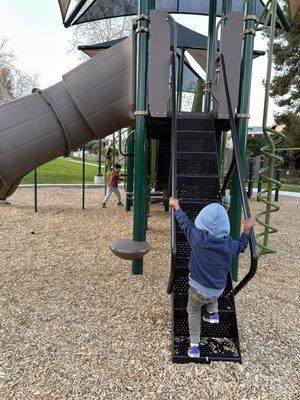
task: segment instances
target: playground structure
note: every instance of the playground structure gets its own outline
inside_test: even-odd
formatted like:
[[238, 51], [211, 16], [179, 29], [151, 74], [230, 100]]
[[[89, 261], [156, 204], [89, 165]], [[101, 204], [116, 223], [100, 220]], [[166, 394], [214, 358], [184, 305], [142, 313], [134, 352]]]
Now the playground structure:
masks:
[[[157, 170], [157, 185], [161, 185], [166, 193], [179, 197], [182, 208], [193, 219], [204, 206], [215, 201], [221, 202], [229, 183], [232, 202], [230, 216], [233, 238], [239, 237], [242, 209], [246, 218], [251, 216], [245, 186], [244, 168], [251, 82], [254, 36], [260, 22], [268, 26], [271, 19], [271, 44], [276, 25], [289, 30], [289, 23], [275, 0], [268, 1], [265, 7], [261, 1], [247, 0], [244, 15], [244, 2], [211, 0], [208, 7], [207, 2], [176, 2], [176, 7], [168, 10], [175, 12], [197, 13], [209, 16], [209, 31], [205, 50], [187, 42], [181, 46], [179, 57], [177, 50], [179, 41], [184, 42], [182, 32], [168, 12], [161, 10], [164, 2], [140, 0], [137, 9], [133, 6], [123, 7], [103, 6], [101, 1], [94, 1], [81, 13], [86, 1], [80, 0], [72, 12], [67, 14], [69, 2], [60, 1], [65, 26], [103, 18], [137, 14], [131, 36], [110, 46], [102, 52], [63, 76], [63, 81], [45, 90], [37, 90], [30, 96], [2, 105], [0, 109], [0, 179], [1, 183], [0, 198], [6, 198], [12, 194], [25, 174], [46, 162], [82, 145], [91, 139], [99, 139], [126, 126], [134, 126], [134, 134], [130, 135], [126, 152], [128, 156], [127, 175], [134, 175], [128, 203], [128, 207], [134, 206], [133, 240], [121, 241], [112, 244], [113, 253], [133, 261], [133, 274], [143, 273], [143, 256], [150, 250], [145, 238], [149, 210], [150, 142], [153, 137], [158, 143]], [[219, 302], [221, 323], [216, 327], [204, 323], [201, 335], [205, 343], [200, 363], [217, 360], [241, 362], [235, 307], [235, 296], [250, 280], [256, 272], [258, 254], [252, 229], [250, 237], [251, 263], [249, 271], [234, 289], [229, 275], [226, 289]], [[186, 308], [188, 281], [188, 260], [190, 249], [186, 240], [172, 216], [172, 257], [168, 291], [172, 296], [173, 362], [190, 362], [186, 355], [188, 332]], [[205, 94], [202, 109], [201, 92], [196, 94], [192, 112], [182, 112], [181, 107], [181, 85], [184, 64], [184, 51], [190, 47], [191, 54], [206, 71]], [[227, 175], [221, 176], [222, 144], [229, 129], [233, 139], [234, 156]], [[265, 214], [265, 238], [270, 232], [269, 218], [271, 210], [270, 199], [273, 188], [273, 163], [269, 164], [268, 205]], [[266, 155], [274, 160], [274, 144], [264, 123], [265, 136], [270, 140]], [[270, 52], [267, 75], [266, 99], [269, 95], [272, 54]], [[233, 280], [238, 279], [238, 259], [232, 267]], [[296, 2], [289, 1], [292, 17], [297, 13]], [[227, 339], [233, 343], [234, 349], [227, 349]], [[268, 106], [265, 100], [265, 122]], [[221, 34], [219, 43], [217, 40], [219, 29]], [[217, 25], [217, 15], [222, 17]], [[176, 73], [178, 64], [180, 73]]]

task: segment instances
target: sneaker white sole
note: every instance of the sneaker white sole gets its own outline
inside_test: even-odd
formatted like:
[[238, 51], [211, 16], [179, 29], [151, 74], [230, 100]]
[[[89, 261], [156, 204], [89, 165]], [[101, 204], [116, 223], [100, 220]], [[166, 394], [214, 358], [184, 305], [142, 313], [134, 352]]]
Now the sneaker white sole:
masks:
[[211, 320], [203, 317], [202, 319], [204, 319], [202, 320], [211, 324], [219, 324], [219, 320], [217, 321]]
[[190, 355], [188, 352], [188, 356], [191, 358], [200, 358], [200, 355]]

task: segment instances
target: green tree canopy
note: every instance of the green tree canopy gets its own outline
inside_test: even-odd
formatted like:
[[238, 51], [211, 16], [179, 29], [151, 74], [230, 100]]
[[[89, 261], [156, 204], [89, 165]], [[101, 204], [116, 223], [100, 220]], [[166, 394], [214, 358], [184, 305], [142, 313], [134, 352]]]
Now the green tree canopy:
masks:
[[274, 55], [275, 75], [272, 82], [271, 91], [271, 96], [274, 97], [275, 103], [283, 109], [275, 116], [276, 123], [285, 125], [286, 145], [294, 147], [300, 147], [300, 16], [298, 15], [293, 23], [292, 29], [288, 32], [278, 29], [274, 46]]

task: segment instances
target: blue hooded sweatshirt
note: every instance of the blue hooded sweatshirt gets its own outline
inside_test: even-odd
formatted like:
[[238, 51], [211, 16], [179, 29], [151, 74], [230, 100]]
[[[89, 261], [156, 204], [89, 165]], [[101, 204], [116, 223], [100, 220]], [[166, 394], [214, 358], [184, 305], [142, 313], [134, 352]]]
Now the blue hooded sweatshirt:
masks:
[[227, 212], [224, 207], [217, 203], [212, 203], [201, 210], [194, 222], [190, 221], [181, 208], [174, 212], [175, 217], [184, 233], [191, 247], [191, 252], [189, 262], [190, 275], [189, 276], [189, 284], [205, 296], [210, 297], [219, 297], [222, 293], [226, 285], [227, 277], [233, 258], [244, 252], [247, 247], [249, 236], [243, 232], [239, 240], [233, 240], [230, 236], [230, 226]]

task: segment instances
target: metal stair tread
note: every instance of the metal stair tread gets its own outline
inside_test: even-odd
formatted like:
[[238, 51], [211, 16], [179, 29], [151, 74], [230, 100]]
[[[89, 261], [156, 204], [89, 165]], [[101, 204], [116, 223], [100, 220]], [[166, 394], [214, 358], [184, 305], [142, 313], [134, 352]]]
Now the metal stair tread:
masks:
[[[190, 174], [178, 174], [177, 172], [177, 177], [183, 178], [182, 177], [199, 179], [206, 178], [212, 178], [219, 179], [219, 176], [215, 174], [208, 175], [208, 174], [199, 175], [198, 173], [198, 175], [194, 174], [196, 175]], [[219, 185], [218, 186], [219, 188]]]
[[187, 351], [189, 344], [189, 339], [185, 336], [178, 336], [174, 338], [173, 346], [174, 346], [173, 358], [173, 362], [185, 363], [188, 362], [201, 363], [205, 363], [213, 361], [228, 361], [241, 362], [241, 358], [239, 350], [233, 338], [224, 338], [206, 337], [202, 337], [200, 343], [200, 358], [196, 359], [188, 357]]

